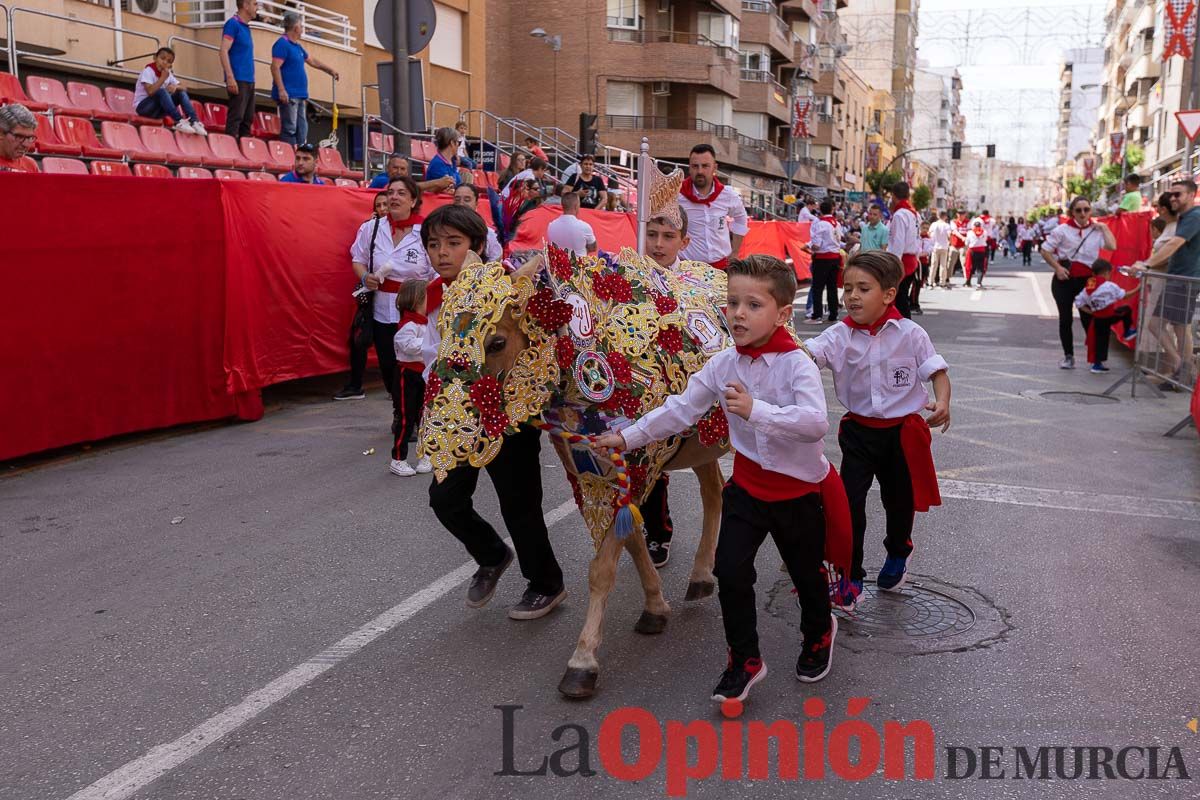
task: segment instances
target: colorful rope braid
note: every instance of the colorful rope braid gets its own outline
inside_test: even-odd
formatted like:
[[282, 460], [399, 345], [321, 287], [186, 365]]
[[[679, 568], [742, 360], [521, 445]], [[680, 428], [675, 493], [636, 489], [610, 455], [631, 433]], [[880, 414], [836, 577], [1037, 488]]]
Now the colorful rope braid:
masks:
[[[614, 521], [614, 531], [618, 539], [623, 541], [636, 529], [641, 529], [643, 524], [642, 514], [636, 504], [632, 502], [631, 489], [631, 482], [628, 475], [627, 464], [621, 452], [616, 450], [608, 450], [608, 457], [615, 469], [618, 494], [616, 515]], [[541, 419], [530, 419], [528, 423], [553, 436], [557, 436], [569, 444], [586, 444], [595, 450], [596, 437], [572, 432], [561, 428], [557, 428]]]

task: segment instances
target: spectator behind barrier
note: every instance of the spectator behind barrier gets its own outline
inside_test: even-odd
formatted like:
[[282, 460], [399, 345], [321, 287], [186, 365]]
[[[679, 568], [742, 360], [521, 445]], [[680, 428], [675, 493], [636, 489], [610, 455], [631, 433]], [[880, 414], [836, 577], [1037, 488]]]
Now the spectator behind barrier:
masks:
[[[478, 214], [479, 190], [472, 185], [464, 183], [456, 187], [453, 194], [452, 204], [470, 209]], [[485, 250], [483, 255], [486, 262], [496, 262], [502, 258], [503, 251], [495, 231], [489, 226], [487, 230], [487, 240]]]
[[375, 195], [373, 206], [374, 216], [381, 218], [387, 216], [389, 207], [386, 192], [381, 191]]
[[[388, 158], [385, 171], [375, 176], [367, 188], [376, 189], [386, 189], [391, 181], [403, 177], [411, 177], [411, 163], [409, 158], [401, 153], [393, 152]], [[416, 181], [417, 185], [421, 192], [438, 192], [450, 189], [455, 184], [446, 177], [435, 180]]]
[[35, 116], [24, 106], [17, 103], [0, 107], [0, 172], [11, 171], [37, 172], [36, 164], [26, 156], [29, 150], [36, 141], [37, 120]]
[[[175, 122], [173, 130], [177, 132], [207, 135], [207, 131], [199, 119], [186, 90], [172, 72], [175, 55], [174, 50], [168, 47], [160, 47], [156, 53], [153, 61], [146, 65], [136, 83], [133, 101], [136, 113], [145, 117], [155, 118], [170, 117]], [[176, 106], [182, 107], [185, 120]]]
[[456, 153], [458, 161], [460, 167], [472, 170], [476, 168], [475, 162], [469, 157], [467, 149], [467, 140], [468, 126], [466, 120], [459, 120], [455, 126], [455, 132], [457, 140], [457, 149]]
[[513, 178], [528, 168], [528, 158], [524, 153], [516, 152], [511, 158], [508, 168], [501, 173], [498, 179], [498, 185], [500, 190], [504, 190]]
[[562, 196], [562, 214], [548, 225], [546, 233], [547, 240], [558, 247], [581, 256], [595, 253], [598, 248], [597, 241], [592, 226], [578, 218], [580, 203], [579, 193], [570, 192]]
[[594, 172], [595, 163], [594, 156], [585, 153], [580, 160], [580, 171], [566, 182], [564, 191], [577, 193], [579, 197], [579, 206], [589, 209], [607, 208], [608, 195], [606, 189], [606, 181]]
[[302, 144], [295, 148], [295, 156], [294, 167], [292, 171], [280, 177], [279, 181], [283, 183], [303, 183], [319, 185], [326, 185], [325, 181], [317, 176], [316, 148], [310, 144]]
[[443, 127], [435, 131], [434, 142], [438, 152], [427, 166], [425, 176], [427, 180], [449, 179], [452, 186], [457, 186], [462, 182], [457, 163], [457, 135], [453, 128]]
[[271, 71], [273, 80], [271, 97], [276, 101], [281, 125], [280, 141], [293, 145], [307, 143], [308, 127], [306, 108], [309, 95], [306, 64], [325, 72], [338, 81], [339, 75], [333, 68], [310, 56], [300, 42], [305, 29], [301, 15], [293, 11], [283, 13], [282, 24], [285, 32], [272, 47]]

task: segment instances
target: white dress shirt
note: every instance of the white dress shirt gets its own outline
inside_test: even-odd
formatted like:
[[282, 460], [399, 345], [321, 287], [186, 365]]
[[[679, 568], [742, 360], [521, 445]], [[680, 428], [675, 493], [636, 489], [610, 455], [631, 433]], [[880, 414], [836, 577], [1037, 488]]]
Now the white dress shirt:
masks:
[[574, 253], [578, 256], [587, 256], [588, 248], [595, 245], [597, 241], [591, 225], [574, 215], [564, 213], [549, 223], [546, 233], [546, 240], [560, 248]]
[[725, 386], [734, 381], [740, 382], [754, 399], [749, 421], [727, 411], [731, 445], [735, 451], [765, 469], [812, 483], [819, 483], [828, 475], [829, 465], [823, 454], [823, 439], [829, 428], [825, 398], [817, 365], [801, 350], [765, 353], [754, 360], [731, 347], [717, 354], [690, 378], [682, 394], [668, 397], [662, 406], [649, 412], [639, 420], [622, 431], [628, 448], [634, 449], [678, 433], [699, 421], [717, 401], [725, 408]]
[[949, 248], [949, 241], [951, 230], [949, 222], [939, 219], [930, 224], [929, 231], [929, 238], [933, 241], [933, 250], [945, 250]]
[[740, 196], [730, 186], [724, 186], [719, 196], [713, 202], [706, 204], [696, 203], [681, 195], [678, 202], [687, 215], [690, 244], [680, 253], [683, 260], [694, 260], [712, 264], [733, 256], [730, 233], [743, 236], [748, 232], [748, 216]]
[[[418, 279], [430, 281], [437, 277], [429, 262], [421, 241], [419, 224], [413, 226], [408, 234], [397, 243], [393, 243], [391, 225], [387, 217], [379, 220], [378, 232], [375, 238], [375, 253], [373, 272], [382, 280], [391, 279], [400, 281]], [[373, 318], [380, 323], [399, 323], [400, 314], [395, 307], [396, 293], [376, 290], [374, 294], [374, 305]], [[375, 219], [362, 223], [350, 250], [352, 262], [366, 266], [370, 265], [369, 251]]]
[[423, 351], [425, 341], [432, 323], [421, 324], [411, 319], [398, 329], [393, 341], [396, 358], [398, 362], [418, 362], [423, 361]]
[[977, 229], [971, 227], [966, 236], [966, 248], [969, 250], [977, 248], [986, 248], [988, 243], [988, 237], [985, 229], [981, 228]]
[[936, 352], [928, 335], [920, 326], [908, 319], [893, 319], [887, 321], [875, 336], [844, 324], [832, 325], [819, 335], [804, 342], [819, 367], [829, 367], [833, 375], [836, 395], [840, 403], [851, 412], [866, 417], [894, 419], [921, 412], [930, 399], [924, 384], [936, 373], [948, 369], [947, 362]]
[[813, 254], [838, 254], [842, 247], [839, 237], [838, 228], [835, 224], [823, 219], [819, 219], [810, 225], [810, 244]]
[[1066, 267], [1071, 263], [1080, 263], [1090, 267], [1098, 257], [1104, 243], [1104, 235], [1094, 222], [1082, 230], [1070, 224], [1060, 224], [1053, 229], [1042, 246], [1042, 250], [1053, 254]]
[[811, 211], [806, 206], [802, 206], [798, 214], [798, 221], [803, 222], [815, 222], [819, 217]]
[[919, 222], [917, 216], [911, 211], [905, 208], [900, 208], [893, 213], [888, 225], [888, 236], [887, 251], [899, 257], [906, 255], [916, 255], [919, 251]]
[[1075, 306], [1086, 312], [1094, 312], [1106, 309], [1124, 298], [1125, 290], [1113, 281], [1109, 280], [1090, 293], [1085, 289], [1078, 294], [1074, 302]]

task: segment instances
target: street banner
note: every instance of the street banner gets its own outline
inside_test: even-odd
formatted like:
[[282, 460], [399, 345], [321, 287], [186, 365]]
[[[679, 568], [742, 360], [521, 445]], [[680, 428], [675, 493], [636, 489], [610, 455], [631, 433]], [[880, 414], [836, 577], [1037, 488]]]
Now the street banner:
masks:
[[866, 170], [878, 170], [879, 166], [880, 144], [869, 142], [866, 145], [867, 154], [866, 165]]
[[1123, 163], [1125, 136], [1125, 132], [1115, 132], [1110, 135], [1110, 145], [1112, 162], [1118, 164]]
[[809, 128], [810, 117], [812, 109], [813, 103], [812, 99], [796, 98], [794, 102], [792, 126], [792, 138], [811, 138], [811, 134]]
[[1083, 157], [1082, 163], [1083, 169], [1083, 175], [1085, 180], [1092, 180], [1095, 176], [1095, 158], [1091, 156]]
[[1192, 43], [1195, 37], [1196, 15], [1196, 0], [1166, 0], [1164, 11], [1164, 37], [1166, 41], [1163, 53], [1164, 63], [1174, 55], [1179, 55], [1186, 59], [1192, 57]]

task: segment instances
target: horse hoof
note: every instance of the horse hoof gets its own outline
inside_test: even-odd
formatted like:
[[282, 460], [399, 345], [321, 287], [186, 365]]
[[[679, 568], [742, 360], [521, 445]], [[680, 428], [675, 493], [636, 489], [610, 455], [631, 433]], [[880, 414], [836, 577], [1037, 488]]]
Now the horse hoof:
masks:
[[715, 584], [711, 581], [690, 581], [685, 596], [685, 601], [697, 601], [708, 597], [712, 595], [715, 589]]
[[594, 696], [599, 671], [577, 668], [568, 668], [560, 682], [558, 689], [563, 696], [572, 699], [585, 699]]
[[666, 615], [658, 614], [654, 614], [647, 611], [643, 611], [634, 627], [635, 632], [646, 635], [654, 635], [662, 633], [666, 629], [668, 620]]

